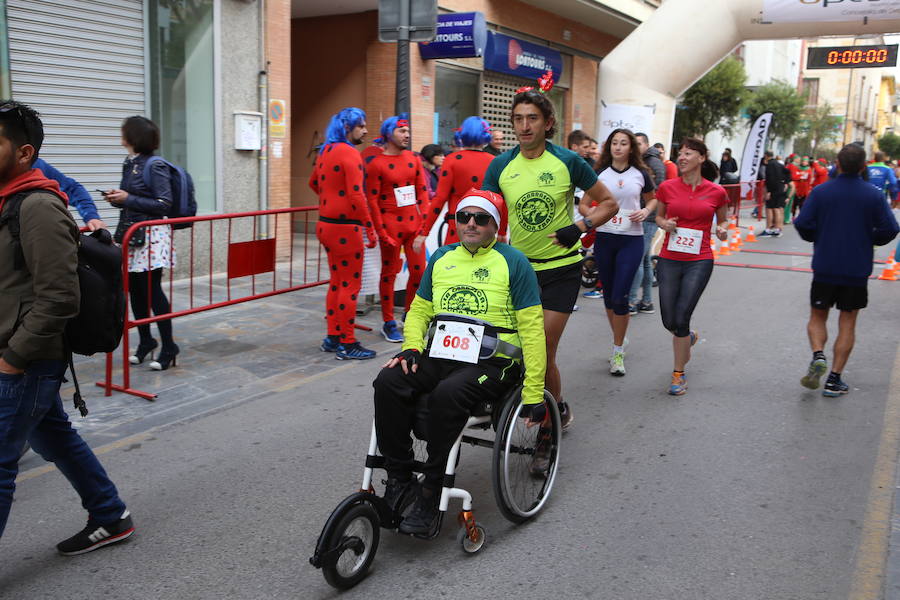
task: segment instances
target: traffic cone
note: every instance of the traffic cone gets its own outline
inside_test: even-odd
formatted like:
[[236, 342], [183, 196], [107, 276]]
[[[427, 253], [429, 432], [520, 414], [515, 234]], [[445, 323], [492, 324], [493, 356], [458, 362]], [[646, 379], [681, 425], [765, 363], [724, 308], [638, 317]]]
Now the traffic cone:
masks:
[[737, 229], [736, 220], [736, 216], [732, 216], [729, 218], [729, 222], [728, 229], [732, 230]]
[[739, 249], [743, 244], [742, 234], [740, 230], [741, 229], [737, 229], [734, 234], [738, 244]]
[[711, 242], [711, 249], [713, 256], [714, 260], [719, 258], [720, 254], [718, 250], [718, 240], [714, 237], [712, 237]]
[[754, 233], [754, 228], [751, 224], [751, 226], [749, 226], [749, 232], [747, 236], [745, 241], [749, 243], [757, 242], [758, 241]]
[[740, 246], [738, 242], [738, 237], [736, 234], [732, 236], [730, 246], [730, 250], [733, 254], [734, 253], [740, 252]]
[[719, 256], [729, 256], [733, 253], [730, 250], [727, 240], [723, 242], [722, 243], [719, 249]]
[[894, 281], [898, 281], [895, 269], [896, 264], [890, 261], [885, 267], [882, 273], [878, 278], [878, 280]]

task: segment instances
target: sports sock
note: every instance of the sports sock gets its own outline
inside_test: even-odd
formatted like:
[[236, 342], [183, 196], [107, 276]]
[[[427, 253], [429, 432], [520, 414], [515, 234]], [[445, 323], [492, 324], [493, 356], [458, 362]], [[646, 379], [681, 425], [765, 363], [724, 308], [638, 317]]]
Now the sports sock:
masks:
[[832, 370], [829, 374], [827, 381], [830, 382], [837, 382], [841, 380], [841, 374], [833, 371]]
[[685, 373], [685, 371], [681, 371], [673, 370], [673, 375], [675, 375], [679, 377], [683, 377]]
[[813, 360], [826, 360], [826, 357], [823, 351], [814, 351], [813, 354]]
[[620, 346], [614, 345], [614, 353], [624, 353], [624, 346]]

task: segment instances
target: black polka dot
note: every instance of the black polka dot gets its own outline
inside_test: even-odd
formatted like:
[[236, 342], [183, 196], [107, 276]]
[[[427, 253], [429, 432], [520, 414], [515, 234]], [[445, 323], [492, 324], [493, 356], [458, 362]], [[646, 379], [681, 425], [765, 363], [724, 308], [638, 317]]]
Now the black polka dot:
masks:
[[448, 172], [445, 170], [443, 170], [441, 175], [445, 177], [446, 176], [448, 175]]
[[402, 216], [397, 216], [396, 219], [398, 222], [402, 222], [403, 218]]
[[352, 319], [349, 319], [349, 323], [352, 324], [356, 323], [354, 318], [350, 318]]
[[413, 163], [409, 162], [411, 163], [408, 163], [408, 168], [413, 169], [411, 168], [415, 168], [414, 167]]
[[410, 215], [408, 219], [409, 221], [413, 221], [414, 220], [414, 216], [412, 215]]
[[342, 287], [346, 287], [348, 286], [348, 282], [344, 281], [342, 283]]
[[390, 263], [390, 261], [388, 260], [384, 260], [383, 263], [384, 266], [388, 266]]
[[334, 169], [335, 172], [339, 172], [340, 171], [340, 167], [339, 165], [335, 165], [333, 169]]
[[433, 211], [435, 215], [439, 215], [442, 209], [438, 208], [435, 208]]
[[356, 254], [355, 252], [355, 257], [356, 259], [360, 259], [361, 257], [361, 253], [357, 252]]
[[359, 191], [360, 189], [359, 185], [354, 185], [353, 188], [354, 191]]
[[[338, 193], [339, 197], [344, 197], [346, 194], [344, 190], [340, 190]], [[475, 179], [473, 176], [473, 180]]]
[[353, 276], [355, 280], [356, 279], [359, 279], [360, 275], [358, 272], [355, 272]]
[[351, 295], [351, 300], [355, 301], [356, 299], [357, 301], [357, 296], [358, 295], [355, 294]]
[[343, 213], [341, 213], [339, 218], [342, 219], [346, 219], [346, 215]]
[[385, 301], [389, 300], [388, 299], [388, 296], [382, 296], [382, 300]]
[[457, 160], [463, 159], [461, 153], [457, 153], [454, 155]]
[[416, 264], [415, 266], [414, 264], [414, 270], [420, 270], [420, 265]]
[[356, 211], [356, 205], [351, 205], [351, 210]]
[[422, 186], [421, 190], [424, 192], [427, 191], [427, 187], [426, 186]]
[[349, 265], [348, 261], [346, 260], [342, 260], [341, 263], [341, 265], [345, 267]]
[[455, 194], [455, 187], [451, 187], [451, 192], [450, 190], [451, 195]]
[[471, 177], [472, 181], [477, 183], [478, 179], [478, 177], [474, 175], [473, 174], [472, 179]]
[[325, 180], [325, 176], [324, 174], [320, 176], [320, 180], [324, 181]]
[[337, 291], [337, 286], [333, 285], [331, 287], [331, 291]]
[[339, 241], [339, 243], [343, 245], [347, 244], [347, 239], [345, 238], [340, 238]]
[[332, 309], [328, 309], [328, 315], [333, 315], [335, 311]]
[[345, 304], [341, 303], [343, 304], [339, 304], [339, 310], [345, 310]]
[[332, 265], [332, 269], [333, 271], [337, 271], [337, 265]]
[[381, 207], [380, 212], [381, 214], [385, 214], [386, 213], [386, 209], [382, 208]]
[[378, 193], [378, 190], [377, 189], [373, 189], [372, 192], [373, 195]]
[[395, 168], [394, 164], [389, 164], [388, 167], [393, 170]]
[[380, 181], [382, 180], [382, 176], [380, 175], [378, 175], [378, 180]]
[[340, 325], [336, 325], [335, 328], [338, 331], [342, 330], [341, 329]]
[[387, 198], [388, 197], [384, 194], [381, 194], [380, 196], [380, 200], [385, 201]]
[[394, 184], [393, 182], [392, 187], [396, 189], [397, 188], [399, 187], [399, 184], [395, 183]]

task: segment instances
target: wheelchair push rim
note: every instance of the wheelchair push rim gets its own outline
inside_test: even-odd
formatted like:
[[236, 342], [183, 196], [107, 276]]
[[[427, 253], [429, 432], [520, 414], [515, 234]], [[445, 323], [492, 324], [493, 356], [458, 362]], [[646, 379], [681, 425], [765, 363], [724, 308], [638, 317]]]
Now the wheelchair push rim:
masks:
[[[560, 441], [562, 431], [560, 415], [555, 400], [545, 391], [545, 400], [550, 418], [547, 426], [526, 428], [524, 420], [519, 417], [523, 406], [520, 401], [510, 403], [504, 408], [499, 422], [498, 437], [494, 447], [493, 476], [495, 498], [502, 515], [512, 522], [521, 523], [533, 517], [542, 510], [550, 496], [558, 470]], [[550, 447], [548, 468], [544, 476], [536, 476], [530, 471], [538, 436], [542, 435], [541, 428], [548, 437]]]

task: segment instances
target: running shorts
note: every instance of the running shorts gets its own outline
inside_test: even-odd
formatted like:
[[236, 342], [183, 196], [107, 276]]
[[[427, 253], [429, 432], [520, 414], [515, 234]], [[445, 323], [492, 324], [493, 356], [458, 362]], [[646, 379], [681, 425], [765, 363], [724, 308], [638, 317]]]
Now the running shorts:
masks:
[[835, 305], [840, 311], [851, 311], [866, 308], [868, 299], [867, 286], [849, 286], [813, 281], [810, 294], [812, 307], [819, 309], [828, 309]]

